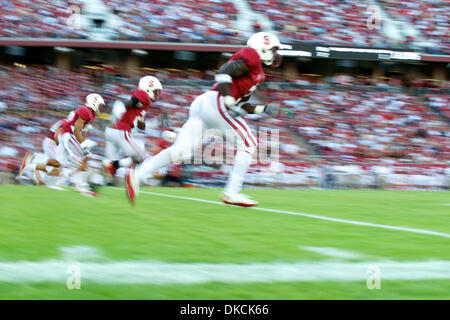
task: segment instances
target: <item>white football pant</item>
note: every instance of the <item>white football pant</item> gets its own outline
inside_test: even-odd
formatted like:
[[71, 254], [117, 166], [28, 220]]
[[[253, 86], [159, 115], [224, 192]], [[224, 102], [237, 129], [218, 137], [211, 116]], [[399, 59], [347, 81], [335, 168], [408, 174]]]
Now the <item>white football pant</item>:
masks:
[[229, 177], [226, 187], [226, 193], [239, 193], [242, 188], [244, 176], [249, 168], [252, 156], [256, 150], [257, 144], [257, 140], [252, 134], [250, 129], [242, 117], [232, 117], [228, 112], [218, 91], [207, 91], [195, 99], [190, 106], [189, 117], [188, 121], [182, 127], [174, 144], [154, 157], [145, 160], [136, 170], [136, 177], [141, 182], [157, 170], [168, 165], [172, 162], [186, 161], [190, 160], [194, 151], [201, 146], [204, 138], [203, 136], [206, 130], [213, 129], [220, 131], [227, 141], [234, 141], [237, 150], [234, 161], [234, 165]]
[[124, 130], [120, 130], [107, 127], [105, 130], [105, 137], [106, 141], [105, 150], [105, 155], [108, 160], [118, 160], [124, 157], [128, 157], [132, 158], [137, 162], [142, 162], [147, 156], [144, 145], [138, 140], [131, 136], [130, 133]]

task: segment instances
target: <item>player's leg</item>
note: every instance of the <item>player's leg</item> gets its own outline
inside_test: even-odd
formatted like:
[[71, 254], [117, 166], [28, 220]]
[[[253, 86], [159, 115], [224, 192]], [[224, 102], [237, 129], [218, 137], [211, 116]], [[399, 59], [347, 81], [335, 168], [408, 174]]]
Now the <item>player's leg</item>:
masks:
[[[228, 135], [227, 139], [233, 139], [232, 135], [234, 132], [234, 139], [236, 148], [236, 152], [232, 171], [228, 180], [225, 190], [226, 192], [237, 193], [241, 191], [243, 183], [244, 176], [248, 170], [251, 162], [252, 157], [256, 150], [257, 145], [256, 138], [252, 134], [249, 128], [243, 119], [235, 118], [235, 122], [244, 129], [239, 129], [239, 131], [233, 130], [229, 130], [226, 132], [232, 133]], [[243, 134], [238, 134], [240, 130]], [[243, 136], [244, 138], [240, 137]]]
[[[245, 176], [251, 163], [253, 154], [256, 152], [257, 146], [256, 138], [252, 134], [248, 126], [243, 119], [236, 118], [237, 125], [241, 127], [243, 132], [242, 135], [246, 137], [243, 139], [240, 134], [235, 134], [236, 147], [237, 147], [232, 170], [229, 175], [222, 198], [224, 202], [243, 206], [253, 206], [257, 204], [257, 202], [249, 198], [241, 193]], [[229, 130], [228, 132], [234, 132]]]
[[145, 145], [143, 146], [131, 136], [129, 132], [124, 131], [120, 131], [120, 137], [117, 137], [117, 141], [123, 153], [126, 157], [119, 160], [112, 161], [112, 165], [117, 169], [121, 167], [130, 167], [134, 164], [137, 164], [142, 162], [147, 158], [147, 154], [145, 150]]
[[117, 143], [118, 135], [119, 130], [113, 129], [108, 127], [105, 131], [105, 155], [106, 159], [102, 162], [103, 168], [104, 166], [105, 171], [114, 176], [117, 170], [121, 166], [115, 165], [115, 161], [119, 161], [117, 160], [120, 159], [120, 147], [118, 141]]
[[18, 175], [17, 176], [18, 179], [22, 178], [25, 172], [29, 166], [33, 158], [33, 152], [27, 152], [24, 157], [21, 164]]
[[92, 196], [96, 194], [89, 189], [89, 185], [88, 180], [89, 174], [87, 170], [87, 162], [89, 159], [85, 156], [80, 144], [77, 140], [74, 135], [69, 133], [64, 133], [60, 139], [60, 145], [58, 148], [61, 146], [62, 152], [58, 153], [63, 155], [63, 163], [71, 169], [70, 180], [74, 185], [76, 190], [81, 193], [87, 195]]
[[203, 94], [195, 99], [190, 108], [190, 115], [188, 120], [181, 129], [174, 144], [168, 148], [162, 151], [155, 156], [146, 159], [141, 165], [137, 166], [136, 170], [131, 169], [126, 177], [126, 193], [131, 202], [134, 202], [134, 198], [138, 194], [139, 188], [139, 184], [149, 177], [151, 177], [154, 172], [172, 163], [186, 161], [190, 160], [195, 149], [201, 145], [203, 138], [204, 123], [200, 116], [201, 112], [202, 104], [205, 103]]
[[31, 179], [37, 184], [42, 185], [48, 185], [53, 182], [53, 178], [47, 178], [49, 172], [59, 172], [56, 170], [60, 167], [60, 163], [54, 159], [49, 159], [45, 154], [37, 153], [33, 153], [25, 170], [28, 174]]
[[257, 202], [249, 198], [241, 193], [245, 175], [250, 165], [252, 157], [256, 150], [257, 146], [257, 141], [243, 118], [239, 117], [233, 118], [227, 111], [224, 105], [221, 97], [216, 99], [215, 108], [209, 108], [210, 112], [217, 112], [211, 115], [211, 119], [215, 119], [213, 127], [220, 129], [225, 137], [227, 143], [233, 143], [237, 148], [234, 161], [233, 168], [229, 176], [222, 198], [224, 202], [244, 206], [255, 206]]
[[42, 145], [42, 147], [45, 155], [50, 159], [56, 159], [57, 146], [54, 140], [51, 139], [47, 137], [43, 140]]

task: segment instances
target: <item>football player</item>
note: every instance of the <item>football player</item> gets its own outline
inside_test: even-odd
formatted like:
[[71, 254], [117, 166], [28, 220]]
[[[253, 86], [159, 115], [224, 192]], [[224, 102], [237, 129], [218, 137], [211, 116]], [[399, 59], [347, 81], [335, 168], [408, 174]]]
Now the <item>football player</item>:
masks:
[[[144, 119], [146, 110], [149, 108], [150, 104], [155, 102], [163, 89], [161, 83], [156, 77], [150, 76], [146, 76], [139, 80], [138, 89], [134, 91], [131, 97], [125, 104], [119, 100], [114, 104], [112, 115], [113, 122], [105, 131], [106, 144], [105, 149], [105, 153], [107, 160], [103, 160], [103, 165], [107, 172], [113, 176], [118, 168], [123, 167], [128, 167], [141, 162], [147, 157], [146, 152], [144, 147], [130, 135], [131, 130], [135, 127], [135, 122], [137, 122], [137, 127], [142, 130], [145, 130], [145, 124]], [[125, 157], [120, 159], [122, 153]]]
[[47, 184], [43, 178], [41, 172], [45, 173], [49, 173], [49, 169], [52, 176], [59, 176], [59, 169], [61, 165], [56, 159], [56, 153], [58, 144], [55, 140], [55, 135], [60, 129], [64, 122], [73, 120], [74, 112], [73, 110], [66, 119], [59, 120], [54, 124], [50, 128], [47, 135], [42, 142], [42, 146], [44, 154], [35, 153], [31, 152], [27, 152], [21, 164], [18, 176], [19, 180], [27, 173], [36, 184], [45, 185]]
[[77, 109], [70, 121], [64, 121], [60, 128], [55, 134], [54, 139], [58, 142], [57, 153], [57, 159], [63, 167], [68, 167], [77, 173], [72, 175], [72, 180], [77, 190], [81, 193], [88, 195], [97, 195], [89, 189], [87, 179], [88, 181], [87, 163], [89, 159], [88, 155], [91, 149], [97, 146], [95, 142], [85, 138], [86, 132], [90, 125], [95, 119], [97, 114], [105, 104], [103, 99], [99, 94], [93, 93], [87, 96], [85, 105]]
[[273, 67], [281, 64], [281, 56], [276, 52], [282, 45], [276, 36], [265, 32], [254, 33], [248, 40], [246, 46], [235, 53], [219, 70], [215, 77], [216, 83], [212, 89], [197, 97], [190, 106], [189, 119], [182, 127], [175, 143], [170, 147], [151, 158], [146, 159], [136, 170], [131, 169], [126, 177], [126, 195], [133, 204], [138, 193], [140, 182], [157, 170], [173, 162], [190, 159], [195, 148], [201, 145], [204, 129], [218, 129], [229, 139], [236, 139], [237, 149], [233, 167], [222, 196], [224, 203], [248, 207], [257, 205], [257, 202], [241, 193], [244, 176], [248, 169], [257, 146], [257, 141], [242, 116], [246, 114], [260, 114], [265, 113], [275, 117], [279, 110], [279, 104], [258, 105], [252, 105], [248, 101], [252, 93], [264, 80], [265, 76], [263, 66]]

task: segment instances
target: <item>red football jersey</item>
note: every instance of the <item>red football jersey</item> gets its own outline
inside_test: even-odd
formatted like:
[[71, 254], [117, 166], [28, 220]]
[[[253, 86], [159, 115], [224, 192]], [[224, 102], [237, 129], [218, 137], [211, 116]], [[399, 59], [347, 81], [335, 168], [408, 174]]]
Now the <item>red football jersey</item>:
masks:
[[61, 133], [67, 133], [65, 132], [73, 133], [73, 127], [78, 119], [79, 118], [83, 119], [85, 121], [85, 125], [89, 124], [93, 121], [95, 120], [96, 116], [93, 110], [86, 106], [81, 107], [75, 111], [75, 113], [73, 117], [70, 121], [64, 121], [62, 125], [62, 129], [63, 128]]
[[54, 140], [54, 136], [56, 131], [63, 125], [66, 120], [64, 118], [63, 120], [59, 120], [54, 124], [52, 126], [48, 131], [46, 136], [52, 140]]
[[143, 106], [140, 108], [135, 107], [127, 108], [120, 118], [113, 127], [113, 128], [121, 130], [130, 131], [134, 126], [134, 122], [136, 118], [142, 116], [145, 111], [147, 110], [150, 105], [150, 99], [148, 95], [145, 91], [141, 90], [137, 90], [133, 92], [132, 96], [137, 98], [141, 102]]
[[[248, 47], [244, 47], [234, 54], [228, 61], [238, 60], [242, 60], [246, 63], [250, 70], [245, 75], [238, 78], [233, 78], [231, 86], [231, 91], [232, 95], [237, 101], [242, 98], [251, 94], [256, 88], [260, 84], [264, 81], [265, 75], [262, 67], [262, 63], [258, 53], [252, 48]], [[219, 85], [215, 84], [212, 90], [218, 90], [218, 86]]]

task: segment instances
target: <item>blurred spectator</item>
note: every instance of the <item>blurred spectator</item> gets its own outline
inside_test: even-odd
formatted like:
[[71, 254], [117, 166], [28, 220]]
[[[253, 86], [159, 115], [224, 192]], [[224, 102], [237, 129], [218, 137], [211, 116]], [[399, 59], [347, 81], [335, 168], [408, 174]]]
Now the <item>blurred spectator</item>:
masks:
[[[399, 185], [407, 185], [431, 187], [442, 185], [445, 178], [444, 172], [450, 162], [450, 127], [433, 108], [445, 108], [448, 104], [448, 96], [438, 92], [440, 88], [433, 88], [433, 93], [424, 96], [428, 105], [406, 91], [401, 82], [394, 84], [381, 83], [374, 79], [365, 79], [339, 75], [330, 78], [329, 82], [304, 76], [289, 83], [280, 72], [270, 71], [267, 75], [269, 80], [252, 98], [254, 102], [277, 101], [283, 104], [279, 116], [275, 118], [258, 115], [249, 116], [249, 124], [253, 130], [264, 129], [279, 129], [279, 142], [264, 139], [259, 135], [259, 145], [272, 151], [271, 147], [279, 148], [279, 159], [270, 151], [268, 161], [255, 163], [249, 173], [249, 184], [264, 185], [270, 181], [280, 186], [302, 185], [316, 187], [323, 185], [327, 187], [353, 187]], [[110, 107], [116, 99], [130, 93], [140, 77], [148, 72], [141, 69], [135, 77], [114, 76], [103, 82], [103, 76], [109, 70], [97, 71], [94, 75], [90, 69], [80, 68], [69, 71], [62, 71], [52, 67], [39, 65], [23, 68], [0, 66], [0, 101], [9, 106], [0, 113], [0, 171], [15, 172], [27, 150], [41, 151], [42, 139], [47, 135], [49, 127], [58, 120], [67, 116], [68, 112], [80, 106], [89, 92], [101, 93], [107, 104], [104, 112], [109, 113]], [[156, 71], [165, 88], [159, 101], [149, 110], [146, 120], [148, 130], [142, 136], [151, 151], [155, 152], [168, 146], [161, 138], [164, 130], [177, 131], [186, 120], [189, 107], [195, 97], [211, 87], [213, 80], [212, 73], [170, 69]], [[224, 183], [226, 166], [219, 165], [190, 168], [192, 183]], [[102, 155], [104, 146], [103, 129], [107, 122], [100, 119], [90, 133], [91, 138], [100, 144], [94, 151]], [[232, 160], [234, 151], [223, 146], [224, 154]], [[181, 177], [181, 171], [176, 167], [169, 170], [174, 177]], [[322, 158], [322, 164], [314, 163], [313, 158]], [[384, 171], [373, 167], [374, 164], [388, 169]], [[222, 144], [216, 138], [212, 143]]]
[[[213, 43], [243, 44], [248, 37], [247, 32], [238, 29], [236, 21], [238, 12], [232, 0], [156, 0], [152, 1], [138, 0], [103, 0], [106, 7], [120, 22], [111, 26], [111, 38], [122, 40]], [[273, 25], [273, 30], [286, 42], [309, 42], [363, 46], [398, 45], [377, 29], [368, 29], [367, 25], [369, 1], [329, 0], [248, 0], [251, 9], [268, 17]], [[73, 12], [68, 9], [75, 5], [83, 15], [86, 3], [81, 0], [30, 1], [20, 0], [2, 0], [0, 4], [0, 37], [61, 38], [89, 38], [89, 30], [75, 27], [70, 23]], [[421, 2], [381, 0], [379, 1], [394, 19], [407, 19], [418, 29], [429, 44], [429, 51], [450, 52], [450, 38], [449, 31], [450, 12], [447, 0], [426, 0]], [[418, 46], [419, 42], [409, 36], [402, 44]], [[261, 31], [260, 21], [254, 21], [252, 25], [255, 32]]]

